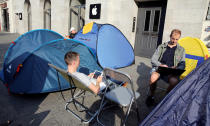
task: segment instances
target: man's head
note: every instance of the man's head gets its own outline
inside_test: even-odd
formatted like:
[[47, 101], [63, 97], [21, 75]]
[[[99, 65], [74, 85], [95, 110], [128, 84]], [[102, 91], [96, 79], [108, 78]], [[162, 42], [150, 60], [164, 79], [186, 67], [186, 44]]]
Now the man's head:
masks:
[[79, 54], [75, 52], [70, 51], [66, 53], [64, 57], [65, 63], [69, 66], [73, 67], [77, 69], [79, 67], [80, 61]]
[[171, 44], [176, 45], [181, 36], [181, 31], [178, 29], [173, 29], [171, 32], [170, 36], [170, 40]]
[[76, 34], [76, 30], [73, 26], [72, 28], [71, 26], [70, 33], [75, 34]]

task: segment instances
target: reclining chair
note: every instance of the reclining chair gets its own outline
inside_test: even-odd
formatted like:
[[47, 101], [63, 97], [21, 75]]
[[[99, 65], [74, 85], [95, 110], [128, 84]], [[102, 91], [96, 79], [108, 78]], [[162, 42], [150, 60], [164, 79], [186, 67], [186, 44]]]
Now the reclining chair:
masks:
[[[102, 125], [104, 125], [100, 122], [99, 117], [99, 115], [102, 110], [104, 110], [104, 107], [108, 101], [111, 101], [120, 105], [124, 107], [128, 107], [125, 118], [122, 124], [123, 125], [125, 125], [125, 123], [130, 112], [133, 102], [135, 105], [138, 119], [139, 121], [139, 114], [137, 105], [136, 100], [140, 95], [139, 93], [135, 92], [134, 91], [133, 84], [130, 78], [127, 74], [109, 68], [105, 68], [103, 72], [104, 72], [104, 77], [106, 85], [107, 85], [103, 92], [98, 93], [101, 99], [99, 108], [93, 113], [89, 111], [88, 107], [84, 106], [84, 98], [87, 97], [85, 93], [87, 91], [93, 93], [88, 87], [75, 76], [70, 73], [51, 64], [47, 64], [56, 70], [59, 84], [60, 86], [60, 82], [59, 73], [69, 82], [71, 90], [71, 94], [72, 96], [70, 100], [66, 103], [65, 108], [70, 113], [83, 123], [87, 124], [91, 122], [96, 116], [97, 118], [97, 122]], [[131, 84], [132, 90], [124, 87], [122, 86], [116, 86], [115, 88], [111, 89], [110, 90], [110, 86], [114, 83], [110, 84], [107, 80], [109, 78], [110, 78], [117, 81], [126, 82]], [[84, 112], [84, 111], [91, 117], [88, 119], [84, 119], [74, 112], [72, 107], [69, 107], [70, 104], [74, 104], [73, 105], [78, 112]], [[80, 98], [82, 98], [82, 102], [78, 102], [80, 101], [76, 100]], [[80, 89], [79, 90], [76, 94], [75, 91], [76, 89]], [[81, 110], [78, 109], [80, 108]]]

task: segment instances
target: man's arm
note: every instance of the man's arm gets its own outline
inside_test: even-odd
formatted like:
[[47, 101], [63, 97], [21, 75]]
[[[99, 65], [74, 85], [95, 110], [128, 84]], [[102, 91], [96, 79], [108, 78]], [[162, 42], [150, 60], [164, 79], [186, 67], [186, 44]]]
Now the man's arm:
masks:
[[96, 85], [92, 83], [89, 85], [89, 89], [91, 89], [95, 94], [99, 94], [98, 93], [100, 90], [100, 84], [102, 81], [102, 76], [99, 76], [96, 81]]
[[[79, 72], [75, 72], [74, 74], [79, 80], [80, 78], [80, 82], [81, 80], [85, 85], [86, 83], [86, 86], [90, 89], [96, 94], [100, 91], [100, 85], [99, 85], [102, 80], [102, 76], [101, 78], [97, 78], [97, 79], [94, 84], [91, 80], [90, 82], [90, 77], [88, 77], [88, 76], [84, 74]], [[90, 74], [90, 76], [93, 76], [93, 74]]]
[[183, 51], [182, 57], [176, 68], [179, 69], [183, 69], [184, 71], [185, 67], [185, 50], [183, 50]]
[[93, 78], [94, 74], [95, 73], [90, 73], [88, 76], [92, 78]]
[[151, 59], [151, 63], [153, 67], [157, 67], [161, 65], [161, 64], [158, 60], [160, 56], [160, 46], [158, 46], [158, 47], [153, 55]]

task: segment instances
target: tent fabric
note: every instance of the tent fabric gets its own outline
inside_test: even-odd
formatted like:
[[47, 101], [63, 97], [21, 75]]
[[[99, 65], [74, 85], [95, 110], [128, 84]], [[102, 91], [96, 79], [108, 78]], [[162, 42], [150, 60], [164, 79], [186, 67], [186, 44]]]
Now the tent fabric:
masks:
[[85, 34], [91, 31], [93, 26], [93, 22], [89, 23], [88, 24], [84, 26], [82, 31], [84, 31], [81, 33]]
[[[36, 29], [38, 30], [33, 30], [22, 35], [14, 41], [15, 45], [16, 46], [13, 46], [14, 44], [10, 46], [5, 56], [4, 63], [4, 64], [8, 64], [10, 62], [18, 56], [24, 52], [30, 52], [37, 48], [43, 44], [50, 41], [58, 39], [63, 39], [63, 36], [53, 31], [44, 29]], [[24, 45], [24, 49], [23, 47]]]
[[[12, 64], [15, 66], [10, 66], [11, 67], [10, 71], [11, 70], [14, 72], [19, 64], [24, 61], [27, 56], [27, 53], [29, 56], [30, 52], [31, 52], [37, 48], [38, 48], [43, 44], [50, 41], [57, 39], [63, 39], [63, 36], [53, 31], [45, 29], [36, 29], [38, 30], [33, 30], [28, 32], [24, 34], [19, 37], [13, 42], [12, 43], [9, 48], [5, 54], [4, 59], [3, 69], [1, 70], [6, 70], [6, 68], [8, 68], [9, 63], [13, 61], [12, 60], [16, 59], [17, 64]], [[6, 71], [0, 71], [0, 77], [2, 81], [5, 81], [4, 72]], [[20, 59], [20, 56], [19, 58], [17, 57], [21, 55], [22, 55]]]
[[105, 24], [106, 25], [102, 25], [98, 34], [97, 53], [98, 61], [101, 66], [105, 67], [114, 68], [118, 68], [127, 66], [131, 65], [134, 61], [134, 54], [132, 46], [130, 44], [123, 34], [115, 27], [111, 25]]
[[83, 29], [82, 29], [75, 35], [74, 40], [80, 41], [81, 42], [90, 48], [95, 56], [96, 58], [96, 44], [98, 32], [99, 28], [97, 24], [94, 23], [92, 27], [92, 30], [89, 32], [85, 34], [83, 34]]
[[4, 75], [3, 70], [0, 70], [0, 80], [3, 81], [4, 81]]
[[[93, 72], [97, 70], [101, 71], [101, 69], [97, 64], [93, 56], [90, 52], [87, 47], [83, 45], [72, 40], [58, 40], [51, 43], [45, 45], [41, 47], [30, 55], [25, 62], [24, 61], [23, 67], [19, 73], [18, 72], [19, 76], [16, 77], [11, 85], [9, 84], [10, 91], [14, 92], [35, 93], [51, 92], [60, 90], [57, 81], [57, 77], [56, 72], [48, 67], [48, 63], [54, 64], [55, 65], [63, 69], [67, 69], [67, 67], [64, 61], [64, 57], [65, 53], [71, 50], [72, 51], [78, 52], [80, 55], [80, 65], [79, 69], [82, 68], [86, 68], [90, 71], [88, 72]], [[61, 90], [66, 89], [70, 87], [67, 81], [60, 76], [61, 86]], [[26, 75], [30, 77], [30, 78], [25, 79]]]
[[209, 59], [205, 61], [200, 65], [200, 66], [195, 69], [186, 77], [167, 95], [156, 107], [144, 120], [140, 125], [141, 126], [164, 126], [162, 125], [169, 126], [209, 126], [210, 124], [210, 70], [210, 59]]
[[[133, 49], [130, 43], [122, 33], [121, 31], [114, 26], [109, 24], [99, 24], [93, 23], [93, 25], [90, 23], [83, 27], [77, 34], [74, 39], [79, 41], [88, 46], [93, 52], [98, 62], [103, 68], [107, 67], [112, 68], [120, 68], [128, 66], [134, 63], [135, 58]], [[90, 32], [83, 34], [84, 29], [85, 31], [87, 30], [86, 26]], [[90, 30], [88, 26], [92, 26], [92, 29]]]
[[[38, 93], [43, 93], [57, 91], [66, 89], [70, 88], [69, 83], [59, 75], [61, 83], [61, 90], [58, 84], [56, 71], [48, 66], [48, 62], [49, 63], [53, 64], [63, 69], [68, 69], [64, 61], [64, 57], [65, 53], [71, 50], [80, 53], [80, 62], [79, 71], [87, 74], [96, 70], [100, 71], [103, 69], [98, 65], [94, 56], [91, 52], [89, 48], [83, 44], [77, 41], [69, 39], [58, 39], [46, 42], [46, 38], [43, 36], [47, 36], [48, 40], [52, 36], [45, 32], [41, 32], [44, 30], [36, 31], [37, 38], [31, 34], [35, 33], [33, 32], [27, 33], [24, 37], [28, 39], [34, 41], [27, 41], [27, 43], [25, 39], [17, 39], [18, 41], [9, 49], [5, 60], [3, 69], [4, 81], [8, 85], [10, 92], [17, 93], [23, 93], [27, 94]], [[32, 44], [38, 40], [39, 44]], [[40, 32], [40, 36], [37, 35]], [[19, 55], [13, 53], [15, 52]], [[28, 37], [32, 36], [32, 38]]]
[[186, 76], [194, 69], [197, 67], [209, 57], [209, 53], [207, 47], [205, 45], [200, 39], [196, 38], [189, 37], [185, 37], [179, 40], [179, 44], [185, 49], [186, 53], [186, 65], [185, 69], [186, 71], [179, 77], [182, 79]]

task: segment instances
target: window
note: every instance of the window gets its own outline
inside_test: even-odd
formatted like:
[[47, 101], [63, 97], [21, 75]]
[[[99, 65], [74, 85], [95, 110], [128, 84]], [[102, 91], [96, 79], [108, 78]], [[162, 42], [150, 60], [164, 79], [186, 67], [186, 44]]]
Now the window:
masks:
[[51, 29], [51, 1], [49, 0], [45, 0], [44, 7], [44, 29]]
[[209, 4], [207, 14], [206, 20], [210, 20], [210, 2]]
[[24, 15], [23, 19], [21, 16], [20, 18], [21, 14], [20, 16], [21, 12], [20, 14], [19, 12], [19, 19], [23, 20], [22, 19], [24, 20], [25, 32], [28, 31], [30, 31], [32, 28], [32, 18], [31, 9], [31, 5], [29, 0], [25, 0], [24, 7], [24, 14], [23, 17]]
[[160, 10], [155, 10], [154, 22], [153, 27], [153, 32], [157, 32], [158, 30], [159, 23], [160, 15]]
[[69, 30], [72, 27], [76, 28], [76, 31], [80, 30], [85, 24], [85, 0], [71, 0], [70, 3], [70, 13], [69, 18], [70, 16], [69, 23]]
[[146, 14], [144, 27], [144, 31], [149, 31], [150, 19], [151, 11], [146, 11]]

